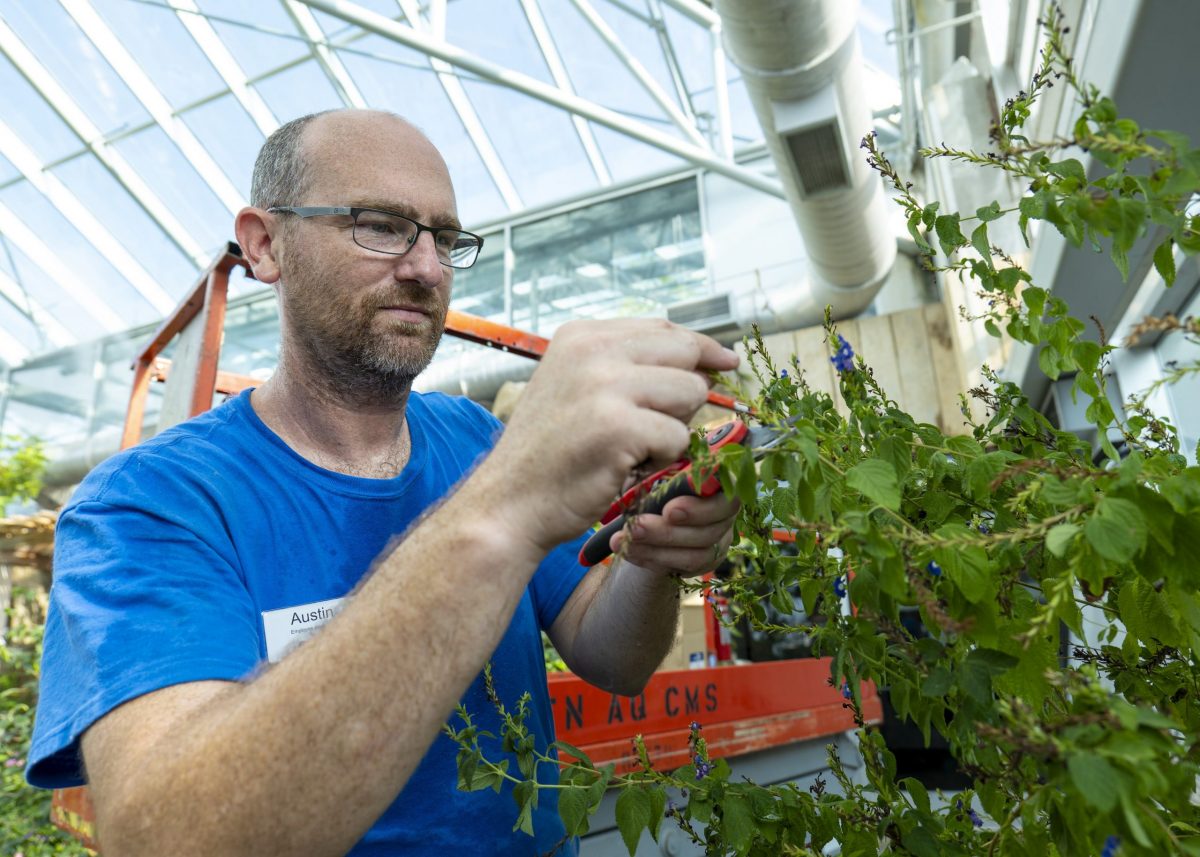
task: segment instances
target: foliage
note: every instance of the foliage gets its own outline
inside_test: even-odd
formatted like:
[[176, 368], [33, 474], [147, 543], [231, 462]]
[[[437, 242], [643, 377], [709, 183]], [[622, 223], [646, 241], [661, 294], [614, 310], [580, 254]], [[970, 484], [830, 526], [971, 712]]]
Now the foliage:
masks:
[[36, 496], [41, 489], [41, 479], [48, 462], [41, 443], [35, 439], [24, 439], [17, 435], [0, 436], [0, 514], [7, 504], [13, 500], [30, 499]]
[[24, 768], [32, 732], [38, 673], [42, 644], [42, 607], [30, 590], [16, 589], [13, 607], [8, 609], [10, 626], [4, 645], [0, 647], [0, 792], [0, 853], [17, 857], [81, 857], [91, 853], [71, 837], [49, 823], [51, 792], [29, 787], [24, 780]]
[[[969, 392], [984, 416], [962, 402], [970, 433], [951, 437], [903, 412], [826, 320], [845, 411], [805, 382], [802, 366], [776, 367], [757, 339], [752, 362], [762, 389], [753, 404], [762, 422], [792, 425], [792, 434], [757, 465], [740, 445], [722, 447], [718, 461], [725, 490], [742, 500], [738, 570], [727, 591], [760, 628], [812, 635], [814, 651], [831, 659], [831, 679], [857, 713], [863, 680], [887, 687], [898, 715], [945, 739], [972, 786], [950, 801], [935, 801], [915, 779], [896, 780], [894, 760], [875, 731], [860, 731], [867, 785], [851, 782], [831, 754], [832, 788], [764, 787], [730, 778], [727, 764], [709, 759], [698, 723], [692, 727], [693, 763], [673, 773], [655, 771], [639, 742], [640, 771], [623, 776], [596, 769], [580, 751], [558, 744], [571, 758], [558, 785], [536, 779], [537, 767], [555, 760], [533, 754], [522, 713], [503, 713], [502, 746], [517, 755], [518, 771], [486, 758], [468, 712], [460, 711], [465, 728], [447, 730], [459, 742], [459, 787], [480, 788], [514, 780], [521, 829], [541, 788], [556, 788], [567, 834], [582, 834], [606, 787], [619, 787], [616, 820], [631, 854], [642, 829], [656, 835], [665, 814], [713, 855], [815, 855], [835, 839], [845, 855], [1200, 855], [1200, 809], [1193, 802], [1200, 766], [1200, 470], [1180, 455], [1175, 429], [1134, 397], [1118, 415], [1106, 392], [1106, 367], [1114, 345], [1085, 337], [1087, 327], [989, 237], [989, 223], [1014, 214], [1027, 242], [1031, 223], [1049, 224], [1074, 244], [1106, 248], [1118, 271], [1127, 276], [1129, 252], [1156, 229], [1155, 266], [1168, 284], [1175, 278], [1175, 254], [1200, 252], [1200, 217], [1187, 209], [1200, 187], [1200, 151], [1177, 133], [1141, 130], [1095, 89], [1076, 81], [1056, 9], [1044, 23], [1048, 41], [1030, 89], [1005, 104], [988, 154], [939, 147], [922, 152], [1005, 171], [1029, 188], [1017, 206], [1007, 211], [995, 202], [965, 216], [920, 203], [869, 136], [863, 143], [871, 163], [896, 189], [912, 235], [932, 270], [972, 278], [991, 304], [981, 320], [988, 331], [1037, 348], [1039, 366], [1050, 379], [1071, 376], [1100, 447], [1055, 427], [1012, 385], [984, 366], [985, 383]], [[1030, 142], [1022, 130], [1039, 95], [1058, 81], [1076, 93], [1080, 114], [1070, 139]], [[791, 609], [795, 587], [813, 624], [800, 627], [768, 626], [764, 600]], [[783, 555], [770, 533], [782, 525], [795, 531], [798, 556]], [[902, 625], [900, 610], [918, 607], [926, 633]], [[1090, 151], [1098, 165], [1093, 178], [1068, 150]], [[1060, 652], [1062, 625], [1082, 643]], [[688, 791], [684, 806], [667, 804], [668, 789]], [[698, 440], [691, 451], [702, 468], [707, 450]], [[1197, 341], [1192, 321], [1173, 324]]]

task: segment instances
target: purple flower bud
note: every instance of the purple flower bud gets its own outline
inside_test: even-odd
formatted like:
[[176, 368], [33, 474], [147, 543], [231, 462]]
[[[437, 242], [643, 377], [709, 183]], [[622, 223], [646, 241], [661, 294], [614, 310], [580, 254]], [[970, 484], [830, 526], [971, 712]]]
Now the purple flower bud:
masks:
[[968, 812], [972, 822], [975, 827], [978, 828], [983, 826], [983, 821], [981, 817], [971, 808]]
[[931, 560], [926, 567], [927, 572], [934, 577], [940, 577], [942, 574], [942, 569], [937, 562]]
[[789, 378], [789, 372], [785, 369], [780, 371], [780, 378], [785, 379]]
[[853, 695], [849, 684], [844, 682], [841, 689], [842, 695], [844, 698], [848, 700], [852, 699]]
[[689, 725], [690, 731], [697, 732], [702, 730], [702, 725], [696, 721], [692, 721]]
[[845, 597], [847, 591], [845, 579], [843, 576], [839, 576], [834, 579], [833, 587], [836, 597], [841, 598]]

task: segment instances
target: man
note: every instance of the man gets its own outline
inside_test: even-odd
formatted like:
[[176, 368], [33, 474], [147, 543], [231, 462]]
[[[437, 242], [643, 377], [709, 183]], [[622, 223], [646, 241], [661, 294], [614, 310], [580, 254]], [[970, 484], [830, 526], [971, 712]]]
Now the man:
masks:
[[705, 370], [731, 370], [738, 358], [712, 340], [654, 319], [572, 324], [561, 328], [502, 436], [490, 416], [467, 400], [409, 392], [441, 335], [455, 265], [470, 260], [473, 236], [460, 233], [448, 169], [428, 139], [395, 115], [369, 111], [335, 111], [295, 120], [271, 135], [256, 164], [252, 202], [236, 219], [236, 235], [257, 278], [278, 290], [282, 339], [278, 369], [265, 385], [104, 463], [85, 481], [61, 516], [40, 706], [28, 778], [36, 785], [81, 783], [83, 756], [105, 857], [544, 853], [563, 838], [552, 800], [542, 800], [535, 841], [511, 830], [516, 811], [509, 796], [455, 791], [454, 746], [438, 732], [459, 700], [487, 715], [479, 674], [490, 658], [499, 692], [511, 704], [526, 689], [535, 695], [531, 728], [553, 739], [538, 633], [544, 627], [573, 671], [615, 693], [637, 693], [670, 645], [678, 606], [673, 576], [712, 568], [728, 546], [734, 506], [722, 498], [678, 498], [659, 516], [640, 517], [618, 566], [584, 573], [573, 558], [579, 541], [640, 463], [674, 460], [687, 448], [687, 421], [706, 399]]

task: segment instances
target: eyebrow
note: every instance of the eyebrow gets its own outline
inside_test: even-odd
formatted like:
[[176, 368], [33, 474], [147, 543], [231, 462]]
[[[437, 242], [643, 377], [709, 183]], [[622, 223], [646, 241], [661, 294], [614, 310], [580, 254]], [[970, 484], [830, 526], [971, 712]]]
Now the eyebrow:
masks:
[[[421, 223], [420, 212], [414, 207], [406, 203], [366, 198], [350, 204], [354, 207], [370, 208], [396, 214]], [[446, 212], [431, 216], [428, 226], [443, 227], [462, 230], [461, 222], [454, 214]]]

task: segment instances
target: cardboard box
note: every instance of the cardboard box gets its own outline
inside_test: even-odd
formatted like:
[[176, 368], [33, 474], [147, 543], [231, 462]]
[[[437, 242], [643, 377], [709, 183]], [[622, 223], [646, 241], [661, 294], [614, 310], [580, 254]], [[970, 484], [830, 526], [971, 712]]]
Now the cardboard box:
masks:
[[659, 669], [664, 670], [684, 669], [707, 666], [708, 661], [707, 640], [707, 626], [710, 619], [710, 607], [704, 600], [700, 593], [690, 593], [682, 596], [679, 621], [676, 629], [674, 643]]

